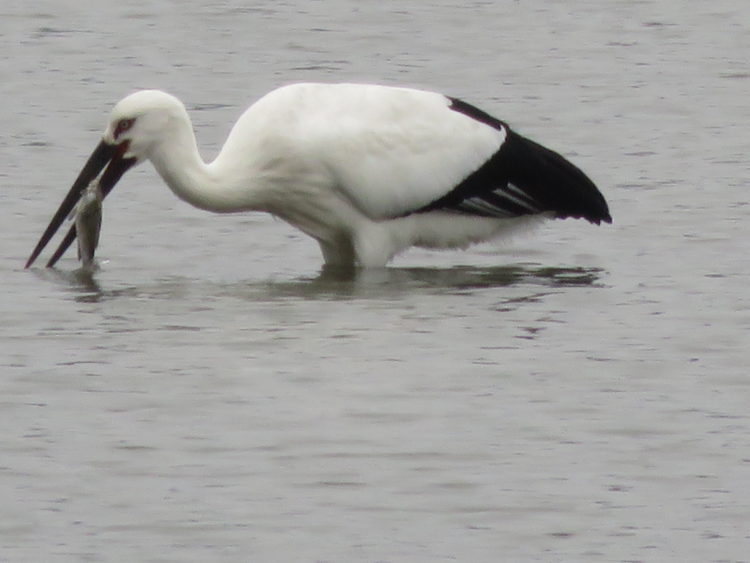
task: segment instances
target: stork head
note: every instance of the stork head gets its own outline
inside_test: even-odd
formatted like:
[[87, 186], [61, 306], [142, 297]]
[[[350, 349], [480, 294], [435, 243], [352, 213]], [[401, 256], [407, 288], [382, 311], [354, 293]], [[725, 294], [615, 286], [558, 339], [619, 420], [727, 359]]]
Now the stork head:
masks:
[[129, 95], [116, 104], [111, 113], [108, 124], [103, 135], [103, 143], [116, 148], [115, 154], [120, 154], [123, 159], [134, 159], [138, 162], [149, 157], [153, 148], [169, 135], [173, 128], [187, 120], [187, 113], [183, 104], [175, 97], [160, 90], [142, 90]]
[[[103, 198], [109, 193], [127, 170], [142, 160], [149, 158], [150, 154], [180, 121], [184, 121], [187, 114], [183, 104], [175, 97], [159, 90], [142, 90], [129, 95], [116, 104], [112, 111], [101, 141], [87, 161], [77, 178], [44, 232], [26, 264], [27, 268], [31, 265], [55, 233], [76, 204], [85, 188], [102, 173], [99, 183]], [[47, 265], [51, 267], [75, 237], [75, 231], [71, 231], [54, 256]]]

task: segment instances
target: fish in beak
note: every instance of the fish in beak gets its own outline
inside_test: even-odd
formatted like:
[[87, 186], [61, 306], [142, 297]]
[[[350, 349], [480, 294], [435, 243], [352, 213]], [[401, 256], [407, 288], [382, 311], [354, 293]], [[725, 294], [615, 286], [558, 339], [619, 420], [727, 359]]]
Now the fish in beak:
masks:
[[75, 219], [75, 226], [78, 250], [78, 257], [85, 269], [91, 269], [94, 264], [94, 256], [98, 244], [102, 221], [102, 195], [98, 179], [91, 182], [83, 192], [71, 215], [70, 219]]
[[[137, 163], [137, 159], [132, 157], [126, 157], [130, 142], [124, 141], [118, 144], [112, 144], [102, 140], [91, 155], [41, 237], [26, 263], [25, 268], [30, 267], [60, 227], [63, 222], [71, 213], [86, 189], [96, 178], [104, 170], [99, 182], [102, 198], [106, 197], [126, 171]], [[52, 267], [68, 248], [76, 237], [76, 225], [73, 224], [55, 252], [48, 262], [46, 267]]]

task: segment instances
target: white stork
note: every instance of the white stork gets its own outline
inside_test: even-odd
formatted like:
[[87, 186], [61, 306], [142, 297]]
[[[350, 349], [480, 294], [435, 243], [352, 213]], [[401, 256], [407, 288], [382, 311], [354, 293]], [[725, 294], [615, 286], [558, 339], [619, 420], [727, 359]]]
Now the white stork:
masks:
[[[539, 218], [583, 218], [593, 223], [612, 222], [606, 201], [593, 182], [581, 170], [560, 155], [516, 133], [506, 123], [461, 100], [433, 92], [377, 85], [303, 83], [277, 88], [250, 106], [236, 122], [218, 156], [208, 164], [201, 158], [186, 107], [175, 97], [159, 90], [141, 90], [122, 99], [112, 111], [101, 141], [87, 162], [25, 265], [29, 268], [76, 203], [85, 187], [104, 169], [99, 185], [105, 197], [128, 168], [149, 159], [176, 196], [199, 208], [219, 213], [262, 211], [277, 216], [314, 238], [320, 245], [326, 265], [341, 266], [382, 267], [396, 254], [410, 247], [459, 248], [496, 237]], [[47, 265], [52, 266], [77, 236], [73, 226]]]

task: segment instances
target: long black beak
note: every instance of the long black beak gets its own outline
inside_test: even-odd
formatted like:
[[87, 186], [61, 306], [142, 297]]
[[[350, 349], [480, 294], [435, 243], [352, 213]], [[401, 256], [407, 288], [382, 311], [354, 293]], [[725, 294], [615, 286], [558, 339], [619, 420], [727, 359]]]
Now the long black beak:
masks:
[[[97, 176], [107, 166], [100, 180], [100, 187], [103, 198], [108, 194], [126, 171], [136, 163], [136, 158], [124, 158], [124, 154], [127, 150], [127, 142], [115, 145], [101, 141], [87, 161], [74, 183], [47, 227], [26, 263], [25, 268], [30, 267], [57, 231], [78, 201], [83, 191]], [[46, 265], [51, 268], [64, 253], [76, 237], [75, 225], [72, 225], [56, 252]]]

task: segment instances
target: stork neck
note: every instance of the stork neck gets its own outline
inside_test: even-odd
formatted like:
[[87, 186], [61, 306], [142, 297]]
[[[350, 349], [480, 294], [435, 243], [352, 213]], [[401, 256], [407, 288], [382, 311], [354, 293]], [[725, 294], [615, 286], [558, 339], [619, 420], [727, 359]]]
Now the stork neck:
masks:
[[206, 164], [199, 153], [195, 137], [189, 120], [177, 126], [172, 136], [154, 148], [149, 157], [158, 172], [173, 192], [181, 199], [200, 209], [223, 213], [243, 210], [248, 207], [243, 202], [238, 200], [238, 193], [230, 187], [229, 182], [210, 164]]

